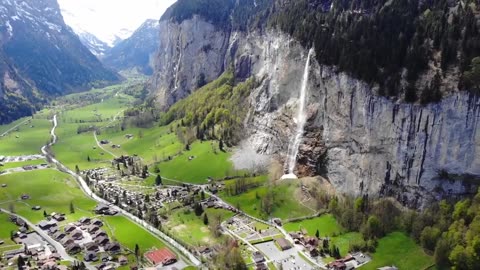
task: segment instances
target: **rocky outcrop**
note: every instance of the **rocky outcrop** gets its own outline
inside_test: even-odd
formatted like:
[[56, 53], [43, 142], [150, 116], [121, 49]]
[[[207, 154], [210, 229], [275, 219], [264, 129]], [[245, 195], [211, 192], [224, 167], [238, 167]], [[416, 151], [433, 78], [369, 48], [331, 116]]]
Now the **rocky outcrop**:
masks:
[[170, 21], [161, 21], [159, 26], [160, 38], [159, 47], [155, 63], [155, 70], [151, 80], [151, 86], [161, 107], [166, 107], [187, 96], [193, 91], [206, 82], [216, 79], [224, 70], [224, 63], [225, 55], [229, 40], [229, 32], [218, 28], [202, 19], [198, 16], [194, 16], [192, 19], [184, 21], [178, 24]]
[[[328, 178], [339, 192], [357, 195], [367, 193], [373, 195], [396, 197], [402, 203], [412, 206], [421, 206], [426, 202], [446, 195], [472, 193], [479, 182], [480, 168], [480, 134], [478, 130], [480, 119], [480, 98], [459, 92], [445, 98], [439, 103], [425, 106], [401, 103], [377, 96], [370, 86], [344, 73], [336, 72], [334, 67], [321, 66], [316, 61], [312, 61], [308, 93], [308, 121], [298, 160], [297, 173], [303, 176], [320, 174]], [[208, 82], [230, 66], [234, 68], [237, 80], [255, 76], [261, 81], [260, 86], [252, 92], [249, 99], [252, 106], [244, 123], [248, 133], [246, 146], [252, 147], [259, 153], [283, 160], [296, 125], [292, 119], [296, 108], [303, 70], [308, 50], [287, 35], [276, 31], [252, 32], [231, 32], [214, 26], [197, 17], [180, 23], [162, 22], [161, 43], [153, 85], [161, 105], [168, 105], [194, 91], [199, 77], [204, 75]]]

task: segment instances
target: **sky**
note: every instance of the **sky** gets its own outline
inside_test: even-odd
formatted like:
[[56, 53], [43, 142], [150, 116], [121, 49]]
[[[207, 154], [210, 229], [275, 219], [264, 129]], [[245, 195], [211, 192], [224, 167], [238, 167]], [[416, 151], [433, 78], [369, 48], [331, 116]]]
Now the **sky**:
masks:
[[65, 22], [76, 31], [84, 31], [93, 34], [101, 40], [111, 44], [114, 40], [116, 35], [126, 38], [128, 34], [132, 32], [136, 29], [147, 19], [159, 19], [166, 9], [177, 0], [58, 0], [60, 5]]

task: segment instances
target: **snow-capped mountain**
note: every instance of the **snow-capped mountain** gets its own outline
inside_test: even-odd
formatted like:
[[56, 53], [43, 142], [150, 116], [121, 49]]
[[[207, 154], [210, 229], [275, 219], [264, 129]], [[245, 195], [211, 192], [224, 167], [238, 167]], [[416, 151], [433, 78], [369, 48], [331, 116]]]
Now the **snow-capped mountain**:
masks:
[[153, 71], [151, 63], [151, 60], [159, 45], [159, 23], [157, 20], [149, 19], [142, 24], [130, 37], [120, 42], [106, 53], [105, 57], [101, 60], [107, 65], [117, 70], [122, 70], [136, 68], [142, 73], [147, 75], [151, 75]]
[[95, 9], [79, 6], [80, 10], [75, 10], [75, 14], [71, 11], [64, 8], [61, 9], [61, 12], [65, 21], [81, 39], [85, 36], [90, 36], [84, 41], [81, 42], [87, 42], [86, 46], [90, 48], [94, 48], [92, 52], [94, 53], [102, 49], [100, 45], [100, 49], [96, 47], [96, 42], [91, 42], [91, 36], [93, 36], [99, 41], [105, 44], [110, 48], [114, 46], [119, 42], [131, 36], [134, 31], [124, 28], [120, 29], [114, 32], [108, 31], [103, 31], [103, 27], [99, 27], [94, 31], [85, 30], [92, 28], [87, 25], [84, 18], [94, 17], [98, 17], [97, 11]]
[[111, 48], [108, 44], [102, 41], [92, 34], [87, 32], [76, 32], [76, 33], [79, 37], [81, 42], [96, 56], [100, 58]]
[[57, 0], [2, 0], [0, 8], [0, 122], [8, 121], [15, 117], [31, 114], [34, 110], [39, 108], [43, 97], [61, 94], [79, 89], [89, 88], [95, 85], [102, 84], [119, 80], [119, 76], [114, 72], [105, 68], [102, 64], [80, 41], [77, 35], [64, 23]]

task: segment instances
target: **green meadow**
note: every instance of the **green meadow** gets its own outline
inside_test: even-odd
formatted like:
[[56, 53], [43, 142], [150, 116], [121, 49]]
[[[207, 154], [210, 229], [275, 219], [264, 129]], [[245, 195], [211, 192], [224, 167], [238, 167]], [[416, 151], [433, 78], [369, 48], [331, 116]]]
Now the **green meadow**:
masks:
[[283, 219], [295, 218], [312, 215], [314, 214], [312, 210], [304, 206], [293, 196], [284, 196], [287, 194], [294, 194], [296, 189], [298, 188], [298, 182], [289, 180], [277, 183], [271, 187], [263, 186], [251, 189], [239, 195], [233, 196], [227, 195], [225, 191], [221, 191], [220, 195], [223, 199], [232, 205], [238, 207], [243, 211], [255, 217], [262, 217], [261, 204], [262, 198], [266, 195], [269, 188], [273, 191], [274, 202], [272, 210], [271, 217], [277, 217]]
[[[180, 209], [172, 212], [169, 216], [169, 221], [163, 224], [163, 228], [168, 230], [169, 232], [190, 245], [195, 246], [210, 245], [217, 244], [221, 238], [215, 238], [212, 234], [208, 226], [203, 223], [203, 214], [200, 216], [196, 216], [193, 210]], [[211, 223], [216, 218], [220, 218], [222, 221], [230, 218], [234, 215], [232, 212], [221, 209], [217, 209], [210, 208], [205, 210], [205, 212]]]
[[0, 171], [3, 170], [12, 168], [16, 168], [28, 165], [37, 165], [47, 163], [46, 160], [42, 159], [39, 159], [35, 160], [25, 161], [17, 162], [13, 162], [3, 163], [3, 166], [0, 166]]
[[[14, 211], [32, 222], [37, 223], [44, 219], [43, 211], [60, 213], [65, 213], [68, 221], [73, 221], [78, 219], [83, 216], [88, 216], [92, 215], [92, 211], [96, 204], [95, 202], [87, 198], [80, 189], [74, 179], [68, 175], [52, 169], [41, 170], [11, 174], [0, 176], [0, 183], [9, 185], [0, 189], [0, 208], [9, 209], [13, 203]], [[28, 194], [31, 198], [27, 200], [20, 200], [21, 194]], [[74, 203], [75, 213], [70, 213], [70, 202]], [[30, 208], [37, 205], [43, 208], [39, 211], [35, 211]]]
[[9, 156], [13, 156], [35, 154], [41, 153], [40, 148], [51, 140], [49, 132], [52, 127], [51, 121], [44, 119], [31, 119], [30, 123], [23, 124], [13, 131], [9, 132], [5, 137], [0, 137], [0, 155]]
[[334, 217], [330, 214], [326, 214], [319, 217], [305, 220], [297, 222], [290, 222], [283, 225], [283, 226], [287, 232], [295, 231], [299, 231], [302, 229], [306, 229], [309, 235], [314, 236], [318, 229], [320, 237], [332, 237], [333, 235], [337, 235], [341, 233], [341, 228]]

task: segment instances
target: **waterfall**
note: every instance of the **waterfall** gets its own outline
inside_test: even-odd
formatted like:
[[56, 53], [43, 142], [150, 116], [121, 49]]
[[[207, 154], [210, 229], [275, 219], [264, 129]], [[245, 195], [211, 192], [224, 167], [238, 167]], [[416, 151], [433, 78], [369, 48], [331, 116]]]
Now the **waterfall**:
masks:
[[300, 144], [301, 144], [304, 131], [304, 127], [307, 119], [306, 118], [307, 116], [305, 111], [306, 103], [306, 95], [308, 84], [310, 65], [310, 60], [311, 56], [314, 52], [312, 47], [309, 51], [305, 67], [300, 91], [299, 104], [296, 117], [294, 118], [294, 122], [296, 122], [297, 126], [296, 132], [289, 146], [286, 168], [288, 170], [286, 175], [282, 176], [282, 179], [295, 179], [297, 178], [294, 172], [295, 167]]

